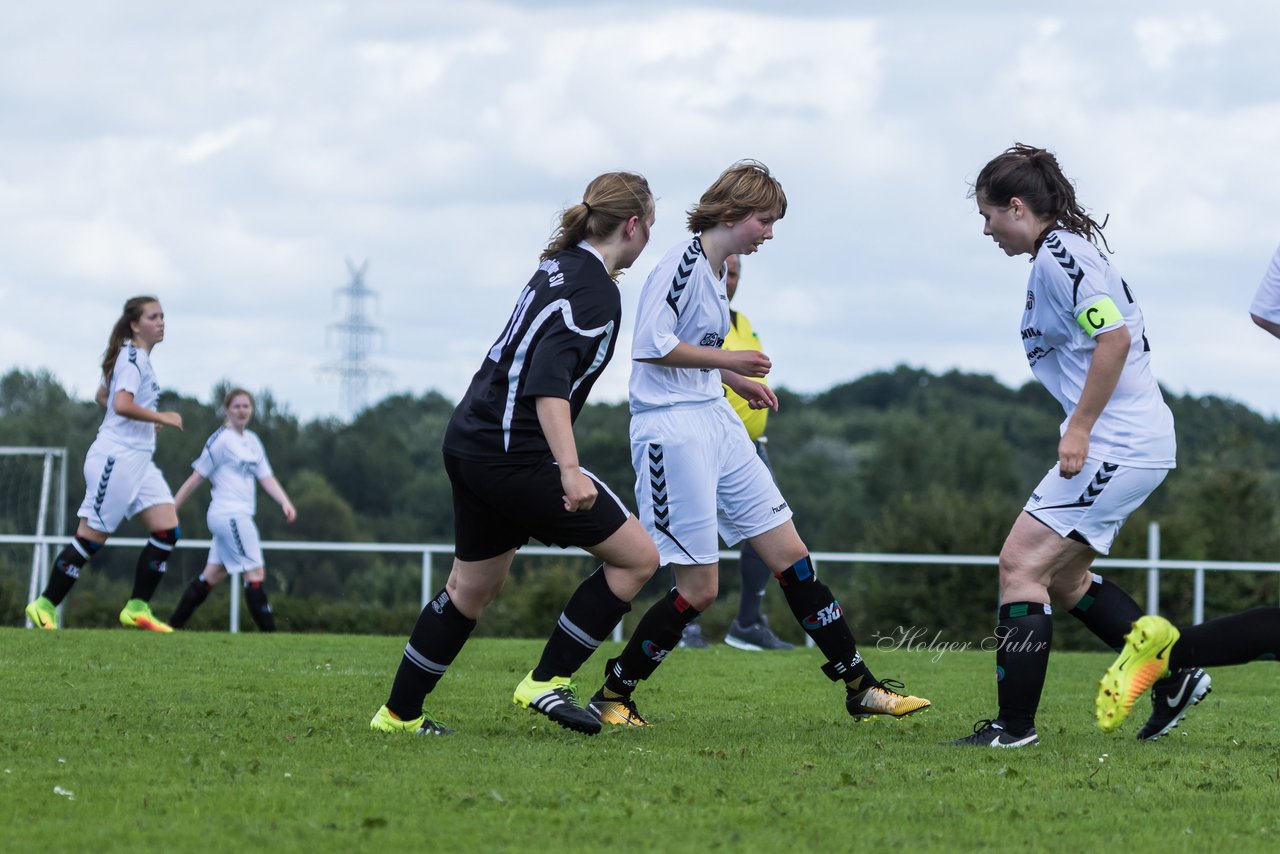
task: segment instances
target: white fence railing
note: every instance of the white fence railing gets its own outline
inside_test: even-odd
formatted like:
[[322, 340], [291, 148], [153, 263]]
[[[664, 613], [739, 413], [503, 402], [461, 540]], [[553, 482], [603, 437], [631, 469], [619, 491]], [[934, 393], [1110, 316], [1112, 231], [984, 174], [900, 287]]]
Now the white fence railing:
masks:
[[[1160, 574], [1162, 570], [1193, 572], [1193, 623], [1204, 621], [1204, 580], [1206, 571], [1247, 571], [1280, 572], [1280, 562], [1256, 562], [1162, 559], [1159, 555], [1159, 529], [1157, 523], [1151, 523], [1148, 533], [1148, 557], [1144, 559], [1097, 558], [1092, 565], [1102, 569], [1147, 569], [1147, 613], [1159, 613]], [[438, 554], [452, 557], [453, 544], [419, 544], [359, 542], [263, 541], [263, 551], [292, 551], [330, 553], [415, 554], [421, 557], [421, 584], [420, 607], [425, 607], [436, 591], [433, 575], [432, 556]], [[814, 552], [811, 556], [815, 563], [827, 566], [833, 564], [998, 566], [997, 556], [888, 554], [860, 552]], [[42, 552], [66, 542], [67, 536], [0, 535], [0, 544], [31, 545]], [[524, 555], [592, 557], [583, 550], [527, 545], [520, 550]], [[239, 594], [230, 596], [229, 631], [239, 632]], [[186, 539], [178, 541], [177, 548], [208, 550], [211, 540]], [[143, 547], [145, 539], [120, 537], [109, 541], [112, 546]], [[722, 561], [737, 561], [738, 551], [724, 551], [719, 554]], [[40, 584], [42, 589], [48, 569], [47, 562], [41, 571]], [[620, 626], [615, 632], [615, 639], [621, 639]]]

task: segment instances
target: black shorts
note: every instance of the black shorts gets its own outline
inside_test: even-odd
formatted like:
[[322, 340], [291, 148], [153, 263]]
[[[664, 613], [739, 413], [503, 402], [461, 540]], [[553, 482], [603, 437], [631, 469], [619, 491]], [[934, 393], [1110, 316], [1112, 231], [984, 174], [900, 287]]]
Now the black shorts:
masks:
[[589, 547], [601, 543], [621, 528], [631, 514], [618, 498], [601, 480], [583, 469], [583, 473], [596, 484], [599, 495], [591, 510], [571, 512], [564, 509], [559, 469], [550, 455], [535, 462], [480, 461], [460, 458], [444, 451], [444, 464], [452, 486], [455, 524], [455, 554], [458, 559], [471, 562], [485, 560], [526, 544], [532, 537], [547, 545]]

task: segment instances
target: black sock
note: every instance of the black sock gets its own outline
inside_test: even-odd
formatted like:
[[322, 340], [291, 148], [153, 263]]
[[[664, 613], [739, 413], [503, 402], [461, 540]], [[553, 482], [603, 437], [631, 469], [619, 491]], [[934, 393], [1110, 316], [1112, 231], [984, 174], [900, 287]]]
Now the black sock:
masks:
[[649, 678], [663, 660], [678, 645], [684, 627], [698, 617], [700, 612], [695, 609], [674, 588], [652, 605], [641, 618], [623, 651], [607, 664], [605, 688], [615, 694], [629, 695], [640, 680]]
[[141, 552], [136, 566], [133, 590], [130, 598], [149, 602], [164, 575], [168, 559], [180, 535], [179, 528], [165, 530], [153, 531], [146, 545]]
[[168, 624], [172, 627], [177, 628], [184, 626], [196, 610], [207, 598], [213, 587], [206, 582], [202, 573], [187, 586], [178, 605], [168, 620]]
[[545, 682], [556, 676], [572, 676], [587, 660], [631, 608], [630, 603], [620, 600], [609, 588], [603, 568], [599, 568], [580, 585], [564, 608], [533, 672], [534, 680]]
[[260, 630], [266, 632], [275, 632], [276, 626], [272, 610], [261, 581], [245, 581], [244, 585], [245, 597], [250, 615]]
[[81, 570], [88, 560], [101, 548], [102, 544], [77, 536], [57, 556], [53, 562], [47, 585], [42, 595], [56, 606], [62, 602], [78, 578]]
[[465, 617], [453, 604], [446, 590], [442, 592], [421, 612], [404, 652], [386, 706], [402, 720], [413, 720], [422, 715], [422, 707], [425, 696], [432, 691], [462, 648], [476, 625], [476, 621]]
[[1132, 624], [1142, 616], [1144, 612], [1128, 593], [1117, 585], [1097, 574], [1093, 574], [1091, 583], [1087, 591], [1069, 613], [1078, 619], [1093, 633], [1108, 646], [1118, 652], [1123, 648], [1125, 635], [1130, 631]]
[[809, 556], [806, 556], [791, 567], [776, 575], [790, 609], [801, 626], [828, 660], [822, 669], [833, 681], [844, 680], [851, 691], [860, 692], [878, 683], [858, 652], [852, 631], [844, 617], [842, 607], [828, 587], [818, 579]]
[[1180, 629], [1180, 638], [1170, 654], [1170, 668], [1225, 666], [1242, 664], [1258, 660], [1276, 660], [1280, 653], [1280, 607], [1260, 607], [1206, 622], [1198, 625]]
[[1052, 611], [1050, 605], [1031, 602], [1015, 602], [1001, 606], [996, 630], [999, 719], [1013, 735], [1023, 735], [1032, 728], [1045, 679], [1052, 640]]
[[758, 553], [750, 543], [744, 543], [740, 555], [741, 588], [737, 621], [739, 626], [746, 627], [759, 622], [761, 615], [761, 605], [769, 581], [773, 575]]

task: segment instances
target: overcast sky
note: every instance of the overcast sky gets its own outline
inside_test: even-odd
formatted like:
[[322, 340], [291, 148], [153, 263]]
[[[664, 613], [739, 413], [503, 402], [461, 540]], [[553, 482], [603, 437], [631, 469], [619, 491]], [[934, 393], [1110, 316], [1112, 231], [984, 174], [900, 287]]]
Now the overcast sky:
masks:
[[303, 419], [339, 413], [339, 387], [317, 373], [342, 355], [328, 325], [341, 321], [348, 260], [369, 264], [365, 283], [379, 295], [369, 319], [384, 332], [373, 362], [390, 374], [370, 395], [435, 389], [456, 401], [501, 327], [563, 208], [602, 170], [643, 172], [660, 198], [653, 241], [623, 282], [624, 335], [595, 399], [625, 399], [633, 305], [646, 271], [683, 232], [684, 212], [727, 164], [747, 156], [764, 161], [784, 183], [791, 209], [761, 253], [746, 260], [737, 306], [751, 316], [775, 364], [773, 383], [812, 392], [897, 364], [988, 373], [1013, 386], [1030, 379], [1018, 333], [1028, 268], [986, 239], [967, 187], [986, 161], [1017, 140], [1054, 149], [1096, 219], [1111, 215], [1106, 235], [1145, 313], [1156, 375], [1170, 391], [1229, 396], [1271, 416], [1280, 414], [1280, 343], [1250, 324], [1247, 307], [1280, 237], [1280, 4], [1250, 2], [1078, 3], [1052, 11], [1041, 4], [923, 2], [895, 4], [753, 3], [250, 2], [10, 3], [0, 41], [0, 368], [47, 369], [82, 398], [91, 395], [107, 333], [127, 296], [156, 293], [168, 314], [167, 338], [152, 355], [163, 386], [206, 400], [219, 380], [270, 391]]

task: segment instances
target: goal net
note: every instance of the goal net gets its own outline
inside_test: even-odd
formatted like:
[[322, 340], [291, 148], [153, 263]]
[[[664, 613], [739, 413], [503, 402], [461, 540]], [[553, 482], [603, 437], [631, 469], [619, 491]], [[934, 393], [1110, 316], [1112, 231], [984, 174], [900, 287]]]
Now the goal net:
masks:
[[0, 564], [5, 570], [0, 579], [5, 586], [22, 583], [14, 579], [26, 575], [27, 601], [34, 599], [46, 583], [51, 545], [31, 539], [66, 534], [67, 453], [65, 448], [15, 447], [0, 447]]

